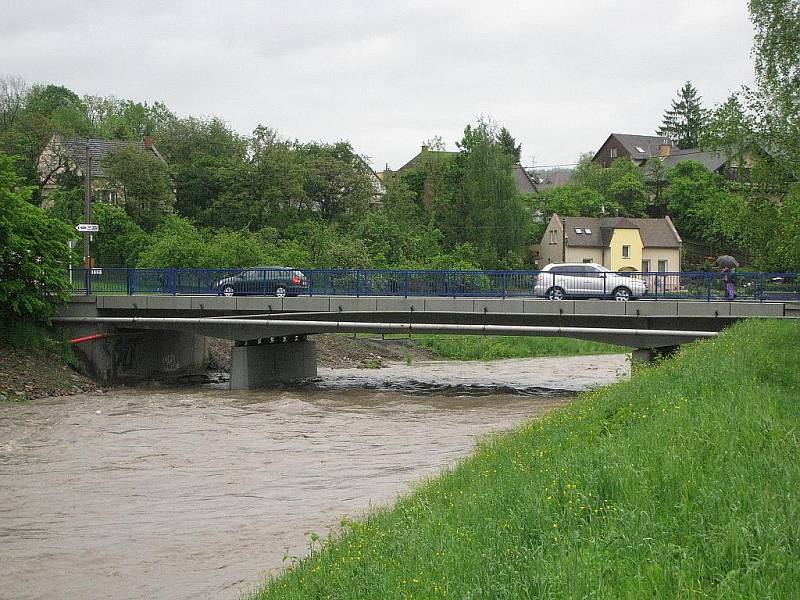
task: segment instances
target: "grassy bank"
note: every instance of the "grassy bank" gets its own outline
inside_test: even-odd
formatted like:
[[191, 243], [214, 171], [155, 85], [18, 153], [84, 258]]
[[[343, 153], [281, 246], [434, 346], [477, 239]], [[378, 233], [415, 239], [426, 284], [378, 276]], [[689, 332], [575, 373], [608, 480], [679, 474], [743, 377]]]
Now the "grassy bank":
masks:
[[567, 338], [528, 337], [518, 336], [485, 336], [463, 335], [446, 336], [442, 335], [420, 336], [414, 338], [420, 345], [434, 353], [437, 357], [458, 360], [492, 360], [510, 358], [525, 358], [619, 353], [629, 352], [629, 349], [613, 345]]
[[567, 406], [512, 433], [484, 442], [472, 457], [397, 503], [391, 510], [378, 511], [362, 522], [345, 523], [342, 535], [320, 547], [263, 591], [259, 598], [368, 598], [709, 597], [796, 598], [800, 576], [800, 371], [800, 323], [753, 321], [739, 324], [717, 339], [685, 347], [676, 358], [641, 372], [630, 381], [585, 394]]

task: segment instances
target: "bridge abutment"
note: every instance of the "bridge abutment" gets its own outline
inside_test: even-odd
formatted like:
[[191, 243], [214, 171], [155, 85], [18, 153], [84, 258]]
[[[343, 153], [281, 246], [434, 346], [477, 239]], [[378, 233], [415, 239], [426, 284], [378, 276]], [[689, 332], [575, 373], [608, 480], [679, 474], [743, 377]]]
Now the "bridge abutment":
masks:
[[[208, 356], [206, 340], [204, 336], [175, 331], [130, 331], [128, 332], [114, 332], [109, 337], [75, 345], [75, 353], [96, 380], [104, 384], [135, 383], [152, 380], [174, 380], [184, 376], [202, 374], [206, 369]], [[96, 328], [80, 328], [84, 331], [73, 329], [76, 335], [89, 335], [98, 333]]]
[[304, 339], [299, 341], [278, 342], [267, 340], [256, 340], [245, 342], [239, 342], [232, 348], [230, 389], [243, 390], [269, 386], [278, 383], [294, 382], [317, 376], [317, 356], [315, 343]]
[[632, 357], [634, 361], [646, 363], [651, 363], [661, 358], [667, 358], [673, 355], [678, 351], [679, 347], [677, 344], [672, 346], [668, 346], [655, 348], [637, 348], [632, 351]]

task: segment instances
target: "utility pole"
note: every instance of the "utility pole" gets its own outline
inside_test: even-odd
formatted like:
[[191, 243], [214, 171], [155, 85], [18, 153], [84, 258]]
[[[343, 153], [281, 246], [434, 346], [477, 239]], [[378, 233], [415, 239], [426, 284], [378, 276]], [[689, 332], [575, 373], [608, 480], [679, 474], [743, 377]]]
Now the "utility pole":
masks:
[[[86, 139], [86, 150], [84, 172], [84, 184], [85, 188], [84, 205], [84, 223], [92, 223], [92, 205], [91, 173], [92, 165], [90, 147], [88, 139]], [[91, 233], [87, 231], [84, 234], [84, 265], [88, 270], [92, 267], [91, 262], [90, 243], [91, 237]]]

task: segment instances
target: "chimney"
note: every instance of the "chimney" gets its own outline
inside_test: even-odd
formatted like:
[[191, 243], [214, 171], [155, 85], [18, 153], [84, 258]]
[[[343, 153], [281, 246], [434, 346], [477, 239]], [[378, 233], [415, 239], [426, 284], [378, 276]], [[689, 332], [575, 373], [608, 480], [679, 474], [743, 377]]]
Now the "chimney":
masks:
[[425, 152], [429, 150], [429, 148], [428, 146], [423, 144], [421, 147], [421, 152]]
[[144, 149], [148, 150], [152, 149], [153, 145], [153, 141], [151, 135], [147, 133], [144, 137], [143, 142]]
[[671, 142], [668, 140], [664, 140], [659, 146], [659, 154], [661, 158], [665, 158], [669, 156], [671, 152], [672, 146]]

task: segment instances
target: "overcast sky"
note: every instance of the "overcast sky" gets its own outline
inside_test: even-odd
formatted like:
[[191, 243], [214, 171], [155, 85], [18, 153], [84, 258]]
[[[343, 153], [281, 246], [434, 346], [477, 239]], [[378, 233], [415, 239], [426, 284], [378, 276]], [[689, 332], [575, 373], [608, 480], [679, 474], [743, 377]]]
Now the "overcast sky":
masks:
[[523, 146], [523, 164], [572, 164], [581, 152], [597, 149], [610, 132], [653, 134], [672, 98], [687, 79], [694, 83], [708, 106], [724, 100], [731, 91], [752, 80], [752, 31], [744, 0], [672, 0], [668, 2], [596, 0], [560, 0], [517, 2], [403, 0], [399, 2], [271, 0], [69, 1], [4, 0], [0, 26], [0, 76], [17, 75], [30, 82], [53, 82], [83, 93], [164, 102], [179, 115], [219, 115], [240, 133], [250, 133], [259, 122], [277, 129], [284, 137], [325, 141], [350, 140], [358, 152], [370, 156], [376, 169], [400, 166], [417, 152], [422, 142], [438, 134], [452, 150], [465, 125], [486, 114], [507, 127]]

